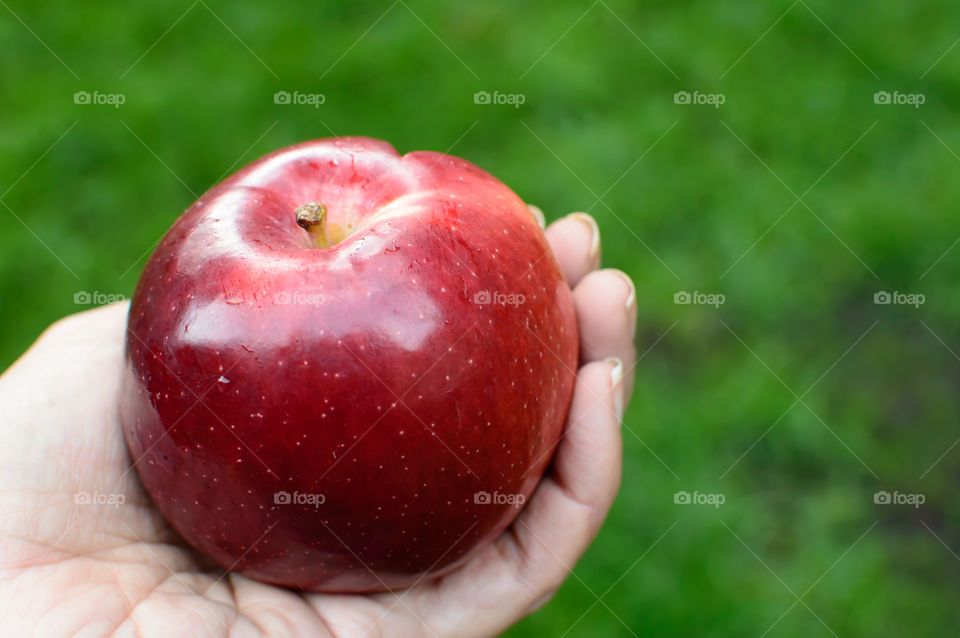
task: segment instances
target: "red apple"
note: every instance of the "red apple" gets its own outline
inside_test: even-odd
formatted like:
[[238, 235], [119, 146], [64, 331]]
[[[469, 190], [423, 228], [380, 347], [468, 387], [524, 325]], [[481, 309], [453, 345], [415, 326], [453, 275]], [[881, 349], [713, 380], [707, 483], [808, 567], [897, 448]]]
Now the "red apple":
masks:
[[219, 183], [190, 207], [165, 236], [145, 268], [131, 303], [126, 344], [127, 375], [120, 408], [127, 444], [145, 487], [167, 520], [193, 547], [230, 569], [261, 581], [316, 591], [358, 592], [402, 588], [456, 568], [508, 526], [540, 480], [564, 426], [574, 382], [579, 345], [571, 294], [536, 220], [521, 199], [501, 182], [465, 160], [429, 151], [400, 155], [387, 143], [361, 137], [310, 141], [274, 152]]

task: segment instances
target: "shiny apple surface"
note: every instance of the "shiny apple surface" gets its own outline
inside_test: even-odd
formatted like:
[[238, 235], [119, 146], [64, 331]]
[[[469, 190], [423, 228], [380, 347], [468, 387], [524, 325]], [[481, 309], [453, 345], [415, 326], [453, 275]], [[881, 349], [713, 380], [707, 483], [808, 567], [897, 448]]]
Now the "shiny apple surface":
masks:
[[[265, 156], [212, 188], [179, 218], [148, 261], [132, 300], [126, 344], [127, 375], [120, 408], [128, 447], [144, 485], [167, 520], [194, 547], [227, 568], [265, 582], [316, 591], [367, 591], [398, 589], [451, 570], [503, 531], [532, 493], [549, 462], [567, 414], [577, 362], [578, 344], [571, 295], [534, 216], [509, 188], [469, 162], [439, 153], [415, 152], [400, 157], [389, 144], [361, 137], [306, 142]], [[297, 211], [307, 204], [323, 205], [322, 230], [298, 226]]]

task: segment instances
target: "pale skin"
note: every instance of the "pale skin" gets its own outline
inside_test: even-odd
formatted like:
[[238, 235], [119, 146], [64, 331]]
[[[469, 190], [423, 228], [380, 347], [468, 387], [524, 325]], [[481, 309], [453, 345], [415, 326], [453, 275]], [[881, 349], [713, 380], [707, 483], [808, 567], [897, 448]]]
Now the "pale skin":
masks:
[[[262, 584], [220, 569], [187, 547], [170, 529], [145, 494], [126, 450], [116, 408], [127, 307], [119, 304], [73, 315], [52, 325], [0, 380], [0, 636], [300, 636], [493, 637], [548, 602], [596, 535], [619, 488], [621, 461], [621, 415], [632, 388], [636, 302], [630, 278], [618, 270], [599, 270], [599, 235], [593, 220], [579, 213], [555, 221], [545, 232], [573, 291], [580, 329], [581, 362], [567, 425], [552, 467], [511, 528], [455, 573], [402, 592], [367, 595], [326, 595], [297, 592]], [[122, 494], [123, 504], [76, 504], [76, 493]]]

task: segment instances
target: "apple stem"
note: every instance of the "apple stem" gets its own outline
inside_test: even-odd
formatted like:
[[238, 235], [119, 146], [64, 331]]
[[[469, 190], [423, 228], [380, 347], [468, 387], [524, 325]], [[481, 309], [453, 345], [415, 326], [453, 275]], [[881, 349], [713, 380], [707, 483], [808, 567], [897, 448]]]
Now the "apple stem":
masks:
[[320, 247], [327, 247], [331, 243], [326, 233], [326, 226], [325, 221], [327, 212], [327, 208], [324, 204], [317, 202], [312, 202], [300, 206], [296, 210], [296, 221], [298, 225], [307, 231]]

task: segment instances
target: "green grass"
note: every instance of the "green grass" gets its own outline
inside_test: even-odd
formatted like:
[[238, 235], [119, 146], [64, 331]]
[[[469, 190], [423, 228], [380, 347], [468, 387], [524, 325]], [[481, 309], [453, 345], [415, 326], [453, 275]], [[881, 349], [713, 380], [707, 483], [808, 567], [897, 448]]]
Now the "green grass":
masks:
[[[943, 636], [960, 623], [958, 504], [960, 352], [960, 249], [950, 250], [960, 234], [960, 126], [955, 116], [960, 94], [959, 6], [947, 1], [870, 6], [829, 2], [721, 3], [438, 3], [376, 4], [209, 2], [156, 3], [139, 9], [114, 3], [8, 3], [0, 9], [0, 113], [0, 369], [10, 364], [50, 322], [79, 309], [72, 301], [78, 290], [130, 295], [149, 249], [185, 207], [229, 170], [283, 145], [310, 138], [358, 133], [390, 140], [400, 150], [448, 150], [490, 170], [553, 218], [572, 210], [592, 211], [604, 232], [604, 263], [627, 271], [638, 283], [639, 310], [637, 390], [626, 421], [624, 485], [606, 526], [553, 603], [509, 632], [515, 636]], [[924, 493], [921, 508], [874, 505], [875, 490]], [[717, 308], [672, 303], [677, 290], [723, 293], [727, 303]], [[923, 293], [927, 303], [917, 308], [872, 303], [877, 290]], [[677, 490], [724, 493], [721, 508], [674, 505]], [[121, 108], [73, 104], [79, 90], [125, 94]], [[325, 94], [322, 107], [275, 105], [277, 90]], [[522, 107], [473, 104], [477, 90], [525, 94]], [[673, 103], [679, 90], [724, 94], [721, 108]], [[880, 90], [924, 94], [921, 108], [873, 103]]]

